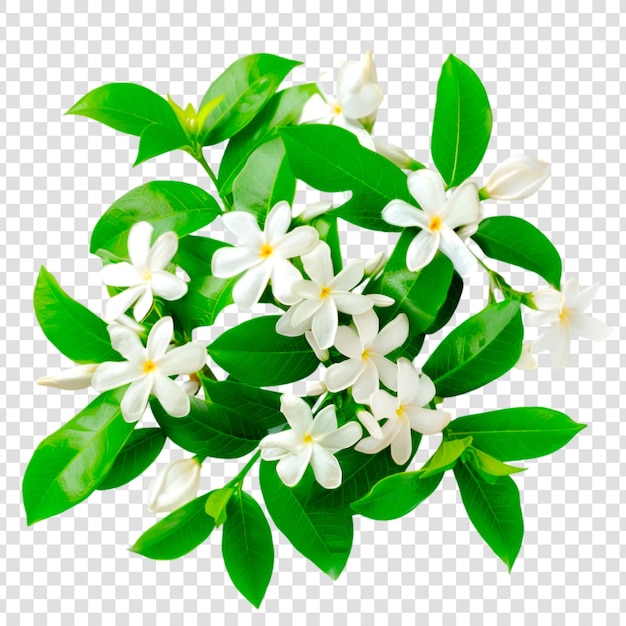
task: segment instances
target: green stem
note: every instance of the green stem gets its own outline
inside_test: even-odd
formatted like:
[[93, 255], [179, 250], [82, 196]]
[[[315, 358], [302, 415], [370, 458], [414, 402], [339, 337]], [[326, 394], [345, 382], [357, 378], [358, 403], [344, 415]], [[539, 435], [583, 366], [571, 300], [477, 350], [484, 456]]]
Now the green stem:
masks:
[[240, 485], [248, 472], [258, 459], [262, 451], [258, 450], [239, 473], [230, 481], [225, 485], [225, 488], [231, 487], [235, 485]]
[[203, 168], [214, 184], [217, 191], [225, 207], [228, 211], [232, 210], [232, 206], [225, 197], [221, 195], [218, 180], [210, 166], [203, 155], [202, 148], [199, 148], [197, 152], [193, 156], [197, 161]]

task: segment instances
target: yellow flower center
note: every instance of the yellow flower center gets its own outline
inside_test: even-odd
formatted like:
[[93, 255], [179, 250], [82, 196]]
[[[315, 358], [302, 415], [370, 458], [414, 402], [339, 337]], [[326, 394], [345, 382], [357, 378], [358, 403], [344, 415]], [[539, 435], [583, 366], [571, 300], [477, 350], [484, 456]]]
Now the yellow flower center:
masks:
[[361, 357], [363, 360], [367, 360], [369, 359], [371, 354], [369, 349], [365, 349], [362, 354]]
[[341, 115], [342, 109], [341, 105], [337, 102], [332, 105], [332, 111], [334, 115], [339, 115], [340, 113]]
[[399, 420], [403, 420], [407, 419], [406, 411], [405, 410], [403, 405], [402, 405], [397, 408], [395, 413]]
[[434, 232], [439, 231], [442, 225], [442, 223], [441, 218], [437, 215], [436, 215], [432, 217], [430, 222], [429, 229]]
[[150, 270], [148, 269], [147, 269], [143, 271], [141, 275], [144, 281], [148, 281], [152, 279], [152, 274]]
[[313, 439], [311, 435], [310, 434], [306, 434], [303, 438], [303, 442], [306, 444], [309, 444], [313, 442]]
[[266, 259], [270, 257], [273, 253], [273, 249], [270, 244], [265, 243], [261, 248], [260, 251], [260, 256], [264, 259]]
[[148, 374], [156, 370], [156, 365], [153, 361], [149, 360], [146, 360], [143, 366], [143, 373]]
[[566, 308], [562, 308], [559, 318], [562, 323], [568, 323], [569, 319], [569, 312]]
[[200, 382], [198, 376], [194, 373], [190, 373], [189, 376], [190, 380], [194, 382]]
[[320, 297], [321, 299], [325, 299], [330, 295], [331, 291], [332, 290], [328, 287], [324, 286], [323, 288], [322, 286], [320, 293]]

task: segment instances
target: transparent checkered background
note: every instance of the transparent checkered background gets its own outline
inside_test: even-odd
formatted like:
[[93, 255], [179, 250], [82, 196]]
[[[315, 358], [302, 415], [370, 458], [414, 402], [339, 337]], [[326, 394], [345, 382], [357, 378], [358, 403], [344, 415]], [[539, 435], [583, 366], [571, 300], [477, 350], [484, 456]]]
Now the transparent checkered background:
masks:
[[[0, 262], [0, 404], [4, 409], [0, 431], [0, 608], [9, 624], [232, 624], [357, 624], [618, 624], [625, 609], [620, 557], [624, 556], [624, 433], [620, 409], [624, 313], [621, 284], [626, 277], [623, 210], [625, 76], [624, 21], [616, 3], [525, 2], [485, 1], [463, 2], [308, 2], [308, 12], [294, 11], [291, 2], [178, 2], [92, 2], [26, 1], [0, 15], [0, 205], [0, 240], [5, 257]], [[306, 62], [289, 77], [296, 83], [315, 80], [320, 70], [329, 69], [372, 48], [386, 95], [375, 131], [429, 164], [429, 132], [440, 66], [451, 51], [469, 63], [483, 78], [494, 110], [494, 132], [478, 180], [512, 153], [526, 151], [552, 163], [552, 177], [537, 195], [521, 203], [486, 203], [485, 213], [524, 216], [548, 233], [564, 257], [565, 278], [578, 274], [583, 286], [598, 280], [605, 286], [592, 311], [616, 329], [608, 343], [577, 342], [568, 369], [552, 371], [544, 360], [536, 372], [514, 371], [489, 387], [444, 404], [456, 415], [500, 407], [543, 404], [590, 424], [567, 448], [547, 458], [527, 462], [528, 471], [515, 479], [521, 488], [526, 529], [522, 551], [511, 576], [471, 528], [451, 476], [418, 512], [388, 524], [357, 518], [355, 544], [345, 572], [334, 583], [303, 558], [275, 531], [275, 571], [262, 609], [254, 610], [235, 590], [224, 572], [218, 531], [192, 555], [174, 562], [152, 562], [126, 550], [156, 519], [145, 507], [145, 491], [157, 467], [125, 488], [101, 493], [62, 515], [27, 528], [20, 493], [21, 478], [35, 446], [87, 403], [93, 392], [62, 392], [34, 386], [33, 379], [70, 364], [45, 339], [34, 318], [31, 298], [37, 271], [43, 263], [77, 299], [100, 313], [104, 292], [98, 277], [99, 260], [88, 255], [89, 234], [102, 212], [121, 194], [152, 179], [178, 179], [210, 188], [210, 182], [186, 154], [164, 155], [132, 170], [138, 140], [64, 112], [89, 90], [114, 80], [140, 83], [180, 102], [198, 102], [210, 81], [241, 55], [264, 50]], [[343, 234], [345, 256], [367, 256], [387, 246], [386, 237], [349, 228]], [[205, 463], [202, 488], [217, 488], [237, 472], [238, 462]], [[472, 278], [457, 320], [482, 307], [487, 293], [480, 275]], [[518, 288], [535, 289], [534, 277], [519, 271], [509, 275]], [[159, 466], [184, 454], [171, 446], [158, 459]], [[237, 314], [229, 312], [219, 320], [223, 327], [237, 323]], [[297, 199], [315, 201], [319, 195], [301, 188]], [[255, 472], [245, 485], [260, 496]], [[219, 149], [208, 152], [214, 165], [219, 161]], [[431, 351], [441, 333], [425, 346]]]

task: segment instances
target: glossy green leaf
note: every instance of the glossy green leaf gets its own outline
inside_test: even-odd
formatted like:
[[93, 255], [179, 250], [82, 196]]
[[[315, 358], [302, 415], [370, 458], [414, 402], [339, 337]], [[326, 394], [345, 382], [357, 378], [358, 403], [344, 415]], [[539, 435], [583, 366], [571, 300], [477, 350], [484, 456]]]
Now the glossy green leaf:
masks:
[[442, 328], [450, 321], [456, 310], [461, 297], [464, 285], [464, 281], [456, 271], [454, 271], [445, 301], [441, 307], [433, 324], [428, 328], [427, 333], [431, 334], [436, 332]]
[[189, 415], [179, 418], [169, 416], [155, 400], [150, 405], [159, 424], [169, 438], [179, 446], [197, 455], [219, 458], [237, 458], [249, 453], [256, 448], [260, 440], [272, 429], [285, 424], [285, 419], [280, 410], [280, 394], [231, 381], [210, 382], [205, 389], [207, 401], [191, 397], [191, 409]]
[[475, 447], [501, 461], [508, 461], [530, 459], [550, 454], [564, 446], [586, 425], [575, 422], [563, 413], [542, 407], [523, 407], [506, 409], [458, 418], [450, 422], [445, 431], [447, 438], [464, 438], [471, 435]]
[[180, 148], [189, 146], [190, 141], [186, 133], [180, 126], [173, 128], [168, 127], [158, 124], [153, 124], [145, 129], [141, 136], [138, 149], [138, 153], [134, 165], [134, 167], [152, 158]]
[[112, 467], [117, 456], [132, 432], [135, 424], [126, 422], [122, 417], [119, 404], [126, 390], [126, 387], [101, 394], [69, 422], [45, 439], [36, 449], [25, 473], [22, 485], [23, 499], [29, 525], [65, 511], [86, 499], [96, 488]]
[[179, 239], [178, 248], [177, 252], [172, 261], [174, 263], [182, 267], [192, 280], [199, 279], [212, 275], [211, 263], [213, 255], [218, 248], [230, 246], [228, 243], [201, 236], [188, 235]]
[[469, 67], [454, 55], [450, 55], [444, 64], [438, 84], [432, 135], [431, 150], [433, 160], [442, 177], [449, 187], [457, 186], [473, 174], [484, 156], [490, 137], [492, 125], [492, 114], [487, 95], [480, 79]]
[[248, 124], [269, 100], [288, 73], [295, 67], [301, 63], [269, 54], [260, 53], [246, 56], [239, 59], [230, 66], [211, 84], [202, 101], [199, 108], [211, 100], [223, 94], [223, 99], [213, 110], [206, 119], [200, 139], [204, 146], [216, 144], [233, 136]]
[[523, 337], [523, 329], [519, 302], [506, 300], [499, 303], [490, 305], [455, 328], [439, 345], [424, 365], [423, 370], [435, 383], [438, 396], [447, 397], [462, 394], [480, 387], [494, 380], [512, 368], [518, 361], [521, 353]]
[[259, 608], [272, 575], [274, 559], [274, 549], [270, 527], [261, 508], [252, 496], [239, 490], [229, 501], [222, 542], [222, 550], [225, 566], [234, 585], [255, 607]]
[[129, 550], [146, 557], [157, 560], [170, 560], [182, 557], [196, 548], [208, 538], [215, 526], [214, 519], [205, 512], [205, 505], [210, 492], [195, 499], [174, 511], [143, 533]]
[[261, 145], [278, 137], [278, 128], [298, 123], [303, 107], [312, 95], [319, 92], [317, 85], [310, 83], [288, 88], [274, 94], [259, 114], [243, 129], [230, 139], [220, 163], [218, 181], [221, 195], [232, 193], [233, 182], [247, 162], [251, 154]]
[[153, 240], [165, 232], [173, 231], [180, 237], [196, 231], [212, 222], [221, 212], [216, 200], [201, 188], [186, 183], [175, 181], [153, 181], [132, 190], [116, 200], [102, 216], [95, 227], [91, 238], [90, 251], [104, 258], [114, 257], [126, 259], [128, 232], [134, 224], [141, 221], [150, 222], [154, 228]]
[[525, 471], [526, 468], [522, 468], [506, 464], [474, 447], [469, 447], [466, 452], [463, 458], [466, 463], [471, 463], [476, 470], [485, 481], [491, 484], [496, 484], [498, 478], [502, 476], [507, 476]]
[[259, 317], [245, 322], [221, 334], [208, 348], [209, 353], [216, 363], [239, 381], [256, 386], [268, 386], [284, 384], [300, 380], [312, 373], [320, 363], [304, 337], [286, 337], [277, 333], [275, 328], [279, 315]]
[[343, 264], [337, 218], [333, 215], [323, 214], [313, 219], [310, 223], [318, 232], [320, 240], [324, 241], [329, 245], [331, 253], [331, 258], [335, 275], [341, 271]]
[[524, 528], [518, 488], [509, 476], [501, 476], [493, 485], [488, 482], [468, 463], [458, 463], [453, 470], [460, 490], [462, 500], [471, 522], [482, 537], [495, 553], [507, 566], [510, 572], [520, 550], [524, 532]]
[[556, 288], [560, 290], [562, 267], [561, 258], [554, 246], [546, 236], [534, 226], [525, 220], [511, 216], [498, 216], [485, 219], [479, 225], [478, 231], [471, 237], [488, 257], [509, 263], [536, 273]]
[[400, 518], [416, 508], [432, 494], [439, 484], [443, 476], [441, 472], [426, 478], [422, 477], [420, 472], [403, 472], [386, 477], [378, 482], [367, 495], [351, 505], [356, 512], [368, 518], [379, 520], [390, 520]]
[[296, 179], [289, 166], [282, 140], [279, 137], [262, 145], [253, 152], [235, 180], [232, 187], [233, 200], [235, 209], [251, 212], [256, 216], [261, 228], [263, 228], [266, 215], [277, 202], [286, 201], [291, 205], [295, 197], [296, 185]]
[[280, 129], [292, 170], [297, 177], [316, 189], [326, 192], [351, 192], [351, 199], [333, 210], [331, 214], [364, 228], [380, 231], [397, 231], [401, 229], [384, 221], [381, 216], [382, 210], [392, 199], [401, 199], [415, 205], [415, 201], [408, 191], [406, 174], [387, 159], [362, 146], [354, 134], [342, 128], [326, 125], [313, 124]]
[[444, 439], [433, 455], [419, 471], [420, 477], [423, 478], [442, 473], [453, 467], [458, 460], [472, 442], [472, 436], [465, 437], [467, 438], [448, 440]]
[[206, 502], [205, 509], [207, 514], [214, 518], [216, 526], [217, 528], [227, 520], [227, 506], [230, 499], [235, 491], [235, 489], [230, 487], [224, 487], [224, 488], [211, 492]]
[[142, 474], [156, 459], [164, 445], [166, 438], [160, 428], [140, 428], [134, 430], [116, 457], [111, 469], [97, 487], [100, 490], [112, 489], [126, 484]]
[[353, 526], [352, 515], [348, 509], [307, 501], [307, 486], [312, 484], [313, 478], [310, 468], [306, 472], [302, 482], [294, 489], [285, 486], [277, 475], [274, 462], [261, 461], [260, 470], [260, 484], [267, 509], [272, 519], [278, 528], [289, 540], [297, 550], [333, 579], [337, 579], [345, 566], [351, 550], [353, 539]]
[[105, 322], [81, 304], [72, 299], [59, 285], [55, 278], [42, 265], [38, 276], [34, 292], [34, 306], [37, 319], [45, 335], [58, 350], [73, 361], [84, 364], [123, 360], [120, 354], [112, 348], [110, 339]]

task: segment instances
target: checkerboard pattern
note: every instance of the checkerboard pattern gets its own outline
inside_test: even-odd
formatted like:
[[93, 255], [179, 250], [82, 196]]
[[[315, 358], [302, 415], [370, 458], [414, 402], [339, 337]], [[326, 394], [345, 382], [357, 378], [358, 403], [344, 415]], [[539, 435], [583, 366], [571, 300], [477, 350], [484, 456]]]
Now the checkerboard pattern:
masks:
[[[620, 406], [626, 347], [622, 331], [626, 318], [622, 287], [626, 283], [625, 194], [626, 130], [626, 23], [617, 3], [514, 2], [489, 0], [442, 2], [315, 0], [305, 4], [276, 0], [101, 2], [26, 1], [9, 4], [0, 17], [0, 206], [0, 338], [0, 610], [9, 626], [88, 624], [242, 624], [422, 624], [519, 625], [523, 624], [616, 625], [626, 610], [623, 566], [626, 510], [624, 485], [626, 436]], [[77, 299], [101, 313], [104, 291], [98, 276], [100, 260], [88, 254], [89, 234], [102, 212], [122, 193], [153, 179], [178, 179], [210, 188], [210, 182], [189, 156], [173, 152], [132, 169], [138, 141], [91, 121], [62, 114], [88, 90], [113, 80], [139, 83], [179, 101], [198, 103], [210, 81], [241, 55], [263, 50], [304, 61], [289, 77], [296, 83], [309, 81], [372, 48], [386, 95], [375, 132], [429, 164], [429, 134], [440, 66], [450, 52], [464, 59], [484, 80], [494, 111], [494, 133], [478, 181], [512, 153], [528, 152], [552, 163], [552, 178], [536, 196], [519, 203], [485, 203], [485, 213], [524, 216], [548, 234], [564, 257], [564, 278], [579, 275], [582, 286], [598, 281], [605, 285], [592, 311], [616, 330], [606, 344], [579, 341], [567, 369], [552, 371], [543, 358], [538, 371], [514, 371], [483, 390], [445, 402], [454, 415], [508, 406], [541, 405], [558, 409], [589, 425], [564, 451], [527, 463], [528, 471], [515, 479], [521, 487], [526, 530], [522, 551], [511, 576], [469, 524], [452, 477], [414, 514], [387, 524], [357, 517], [355, 545], [345, 572], [334, 583], [299, 555], [275, 530], [276, 568], [262, 609], [254, 610], [230, 584], [221, 559], [219, 531], [193, 554], [176, 562], [152, 562], [126, 550], [156, 519], [145, 507], [145, 491], [157, 468], [114, 492], [100, 492], [61, 516], [27, 527], [20, 494], [21, 478], [35, 446], [87, 403], [93, 392], [63, 392], [34, 386], [34, 379], [70, 364], [45, 339], [34, 318], [31, 298], [37, 271], [43, 263]], [[342, 234], [346, 257], [367, 256], [388, 246], [387, 237], [347, 227]], [[204, 465], [202, 488], [217, 488], [234, 475], [241, 463], [213, 461]], [[485, 281], [479, 274], [470, 280], [457, 321], [482, 308], [486, 297]], [[538, 287], [532, 274], [505, 270], [514, 285], [523, 290]], [[229, 310], [203, 340], [240, 320]], [[161, 453], [158, 466], [184, 454], [173, 446]], [[297, 201], [316, 201], [318, 193], [301, 187]], [[435, 436], [417, 458], [422, 462], [437, 443]], [[260, 496], [255, 473], [246, 486]], [[220, 148], [207, 152], [212, 163], [219, 161]], [[425, 344], [430, 351], [444, 333]]]

